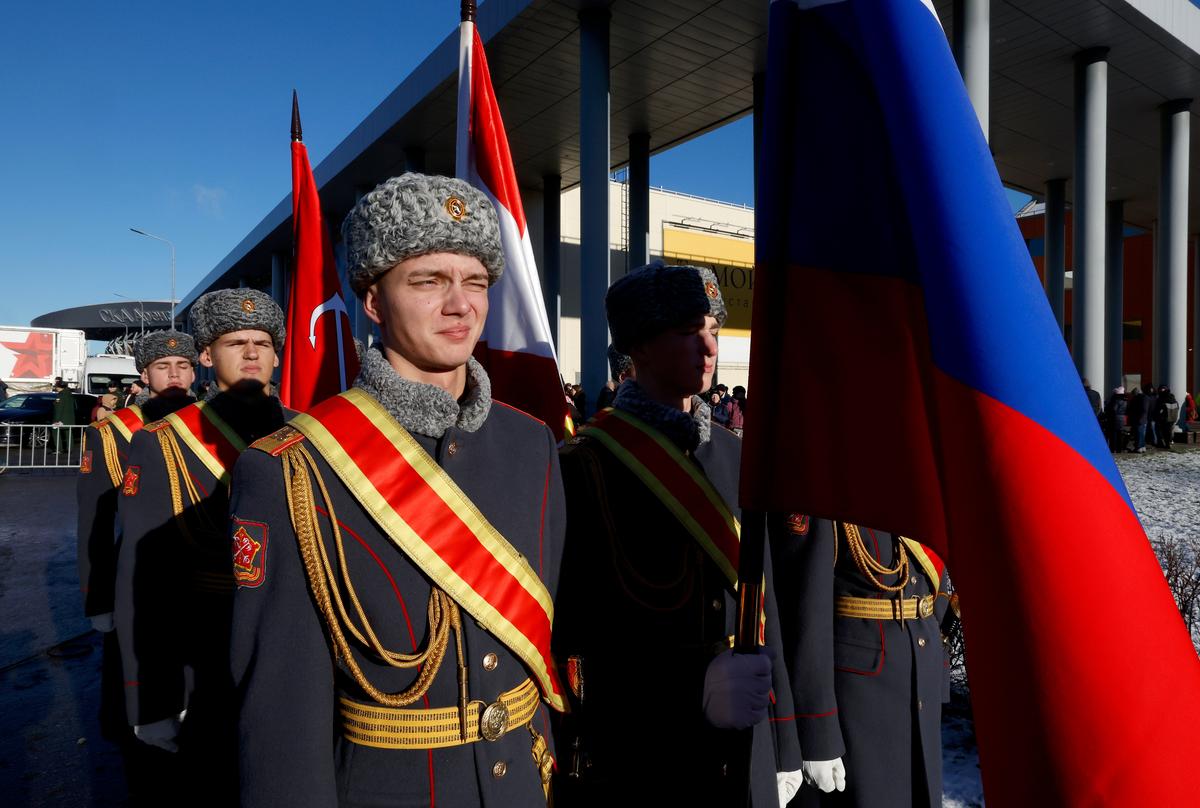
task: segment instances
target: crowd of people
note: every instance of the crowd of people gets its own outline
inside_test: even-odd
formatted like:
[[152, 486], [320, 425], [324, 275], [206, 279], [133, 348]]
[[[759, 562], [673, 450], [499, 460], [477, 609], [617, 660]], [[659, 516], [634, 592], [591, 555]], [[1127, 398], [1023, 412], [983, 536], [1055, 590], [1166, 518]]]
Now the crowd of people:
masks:
[[1084, 385], [1091, 406], [1105, 433], [1110, 450], [1114, 453], [1130, 452], [1145, 453], [1148, 445], [1156, 448], [1169, 450], [1175, 441], [1175, 432], [1189, 433], [1198, 419], [1194, 395], [1185, 391], [1181, 402], [1168, 386], [1148, 384], [1128, 390], [1123, 386], [1113, 388], [1107, 399], [1102, 403], [1099, 395], [1085, 378]]

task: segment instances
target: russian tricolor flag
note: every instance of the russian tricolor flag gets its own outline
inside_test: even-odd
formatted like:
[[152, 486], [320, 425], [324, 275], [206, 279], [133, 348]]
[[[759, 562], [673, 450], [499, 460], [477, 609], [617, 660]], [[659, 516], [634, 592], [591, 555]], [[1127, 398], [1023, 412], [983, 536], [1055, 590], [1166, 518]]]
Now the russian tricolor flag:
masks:
[[494, 398], [520, 408], [544, 421], [560, 441], [574, 430], [567, 407], [512, 158], [488, 68], [485, 52], [472, 18], [463, 20], [460, 29], [457, 164], [457, 175], [485, 193], [497, 209], [505, 261], [504, 275], [489, 291], [489, 313], [475, 355], [488, 371]]
[[741, 505], [753, 509], [795, 511], [896, 531], [925, 542], [944, 557], [961, 595], [970, 681], [988, 805], [1196, 805], [1192, 776], [1200, 734], [1200, 663], [1090, 408], [1014, 221], [988, 148], [932, 6], [920, 0], [775, 0], [771, 7], [765, 113], [759, 179], [756, 273], [750, 387], [754, 408], [745, 430]]

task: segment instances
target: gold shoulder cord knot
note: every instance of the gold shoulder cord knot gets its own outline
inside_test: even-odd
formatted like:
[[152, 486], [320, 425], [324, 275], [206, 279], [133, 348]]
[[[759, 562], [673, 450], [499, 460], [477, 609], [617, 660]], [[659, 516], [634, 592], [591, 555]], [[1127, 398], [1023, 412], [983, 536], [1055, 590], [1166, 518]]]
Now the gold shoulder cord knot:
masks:
[[[903, 542], [894, 540], [896, 564], [890, 568], [885, 566], [875, 559], [865, 548], [859, 527], [849, 523], [842, 523], [850, 555], [864, 578], [880, 591], [894, 595], [899, 607], [903, 591], [908, 583], [909, 573], [909, 560]], [[898, 575], [898, 583], [894, 585], [885, 584], [880, 578], [889, 575]], [[904, 621], [903, 609], [897, 608], [901, 625]], [[833, 525], [836, 533], [837, 522]]]
[[186, 487], [188, 507], [198, 505], [202, 499], [194, 481], [187, 471], [186, 459], [178, 442], [173, 428], [168, 427], [159, 429], [154, 433], [159, 442], [166, 468], [172, 503], [172, 510], [175, 522], [187, 542], [194, 543], [192, 532], [184, 515], [185, 507], [183, 494]]
[[[329, 632], [335, 658], [343, 661], [353, 679], [371, 699], [385, 706], [402, 707], [414, 703], [428, 691], [444, 659], [449, 643], [449, 632], [454, 630], [458, 655], [461, 729], [466, 738], [467, 693], [466, 666], [463, 652], [461, 616], [457, 604], [441, 589], [432, 587], [428, 604], [429, 641], [426, 648], [410, 655], [388, 650], [382, 644], [364, 610], [352, 583], [346, 562], [343, 539], [332, 500], [313, 458], [305, 445], [301, 443], [287, 448], [281, 454], [288, 506], [308, 581], [318, 609]], [[415, 682], [400, 693], [385, 693], [370, 683], [352, 653], [347, 633], [361, 645], [369, 647], [380, 660], [393, 668], [420, 668]], [[313, 478], [319, 488], [333, 534], [333, 543], [341, 581], [336, 578], [320, 529], [312, 485]], [[343, 589], [357, 616], [357, 626], [347, 613]]]
[[96, 428], [101, 440], [106, 469], [114, 487], [120, 487], [122, 483], [123, 473], [119, 459], [116, 441], [111, 425], [105, 423]]

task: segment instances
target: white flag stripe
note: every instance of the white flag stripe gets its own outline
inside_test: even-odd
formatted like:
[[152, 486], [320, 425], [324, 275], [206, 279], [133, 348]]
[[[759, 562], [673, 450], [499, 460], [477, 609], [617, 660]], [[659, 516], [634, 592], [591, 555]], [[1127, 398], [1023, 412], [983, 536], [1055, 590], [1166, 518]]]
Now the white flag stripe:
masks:
[[550, 333], [528, 230], [522, 236], [512, 213], [500, 203], [475, 172], [467, 180], [486, 194], [497, 210], [506, 269], [500, 280], [489, 290], [489, 313], [481, 338], [491, 349], [524, 352], [557, 360]]

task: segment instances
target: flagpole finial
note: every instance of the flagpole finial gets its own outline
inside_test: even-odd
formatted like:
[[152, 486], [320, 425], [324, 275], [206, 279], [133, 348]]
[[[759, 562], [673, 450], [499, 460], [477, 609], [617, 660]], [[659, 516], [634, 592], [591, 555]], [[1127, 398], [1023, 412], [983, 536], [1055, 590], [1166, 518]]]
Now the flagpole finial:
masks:
[[475, 0], [462, 0], [461, 5], [461, 21], [474, 23], [476, 19], [477, 5]]
[[293, 88], [292, 116], [291, 127], [291, 136], [293, 141], [298, 142], [302, 141], [302, 132], [301, 123], [298, 105], [298, 98], [296, 90]]

